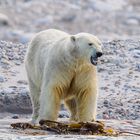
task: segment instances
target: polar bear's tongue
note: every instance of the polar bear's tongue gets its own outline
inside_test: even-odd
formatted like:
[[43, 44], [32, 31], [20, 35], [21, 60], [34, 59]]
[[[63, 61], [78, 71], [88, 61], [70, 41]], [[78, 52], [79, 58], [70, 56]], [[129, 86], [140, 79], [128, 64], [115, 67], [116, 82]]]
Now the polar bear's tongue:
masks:
[[97, 61], [98, 61], [97, 57], [95, 57], [91, 56], [90, 60], [93, 65], [97, 65]]

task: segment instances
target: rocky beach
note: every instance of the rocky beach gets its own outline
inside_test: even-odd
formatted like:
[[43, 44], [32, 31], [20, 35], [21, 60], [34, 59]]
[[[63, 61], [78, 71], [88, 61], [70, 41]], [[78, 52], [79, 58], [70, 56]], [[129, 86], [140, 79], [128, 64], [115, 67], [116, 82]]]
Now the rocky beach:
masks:
[[[85, 1], [83, 0], [63, 0], [59, 1], [55, 0], [19, 0], [21, 1], [13, 0], [6, 0], [4, 1], [0, 1], [0, 71], [0, 133], [2, 138], [4, 139], [5, 131], [7, 129], [7, 125], [5, 130], [2, 127], [3, 121], [5, 126], [8, 121], [6, 120], [11, 120], [30, 119], [32, 110], [29, 95], [28, 83], [24, 66], [24, 60], [30, 39], [38, 32], [50, 28], [55, 28], [74, 34], [80, 32], [88, 32], [98, 36], [103, 41], [103, 49], [104, 55], [100, 59], [97, 67], [99, 80], [99, 91], [97, 115], [97, 119], [109, 120], [118, 125], [120, 120], [125, 122], [127, 120], [135, 124], [139, 124], [140, 118], [140, 2], [137, 0], [118, 0], [117, 2], [114, 0], [98, 0], [100, 1], [90, 0]], [[59, 118], [69, 118], [69, 113], [62, 104], [61, 110], [59, 113]], [[137, 133], [140, 133], [140, 129], [137, 125]], [[50, 139], [56, 139], [53, 135]], [[80, 139], [79, 136], [75, 138]], [[75, 139], [71, 137], [68, 139]], [[119, 138], [122, 140], [126, 138]]]

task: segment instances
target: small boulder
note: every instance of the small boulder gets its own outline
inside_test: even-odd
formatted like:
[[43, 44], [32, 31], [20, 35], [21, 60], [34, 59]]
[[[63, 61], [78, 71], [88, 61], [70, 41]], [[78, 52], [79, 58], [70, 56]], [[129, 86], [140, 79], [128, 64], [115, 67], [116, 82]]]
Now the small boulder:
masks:
[[0, 26], [8, 26], [9, 24], [9, 18], [5, 15], [1, 13], [0, 14]]

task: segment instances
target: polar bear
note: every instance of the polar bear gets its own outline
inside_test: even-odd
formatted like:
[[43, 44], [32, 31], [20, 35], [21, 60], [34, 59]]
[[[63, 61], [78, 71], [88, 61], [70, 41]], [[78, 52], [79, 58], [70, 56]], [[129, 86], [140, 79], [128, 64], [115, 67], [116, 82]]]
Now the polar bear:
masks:
[[71, 113], [71, 120], [76, 121], [83, 122], [92, 121], [96, 119], [96, 108], [98, 92], [97, 73], [96, 67], [97, 63], [97, 59], [102, 55], [102, 45], [100, 40], [95, 36], [88, 33], [80, 33], [75, 35], [71, 35], [59, 30], [53, 29], [47, 29], [49, 30], [42, 31], [35, 36], [30, 43], [28, 49], [26, 58], [25, 63], [29, 84], [30, 93], [33, 109], [32, 122], [38, 121], [42, 119], [51, 120], [57, 120], [59, 110], [61, 101], [63, 100]]

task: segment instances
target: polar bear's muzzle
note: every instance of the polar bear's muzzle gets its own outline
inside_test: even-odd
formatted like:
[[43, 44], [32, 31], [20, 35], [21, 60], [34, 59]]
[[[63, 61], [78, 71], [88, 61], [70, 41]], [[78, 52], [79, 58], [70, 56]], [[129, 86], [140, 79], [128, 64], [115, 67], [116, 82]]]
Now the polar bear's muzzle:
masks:
[[98, 58], [94, 56], [91, 56], [90, 60], [92, 64], [96, 66], [97, 64]]
[[98, 57], [101, 57], [102, 56], [102, 52], [97, 52], [96, 55], [91, 56], [90, 60], [92, 64], [96, 66], [98, 62]]

